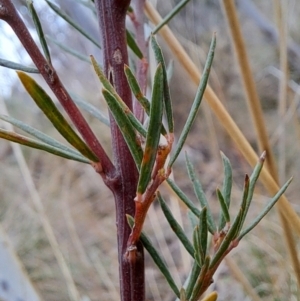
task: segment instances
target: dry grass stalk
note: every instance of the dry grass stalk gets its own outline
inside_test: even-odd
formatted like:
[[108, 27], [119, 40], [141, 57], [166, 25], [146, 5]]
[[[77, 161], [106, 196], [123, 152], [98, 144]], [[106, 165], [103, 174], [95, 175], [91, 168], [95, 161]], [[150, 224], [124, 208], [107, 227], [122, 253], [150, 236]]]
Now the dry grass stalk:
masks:
[[257, 294], [243, 273], [235, 262], [236, 261], [232, 260], [230, 256], [229, 256], [225, 258], [225, 262], [232, 274], [235, 278], [243, 287], [243, 288], [248, 295], [249, 296], [250, 296], [253, 301], [261, 301], [261, 299]]
[[[239, 68], [244, 87], [245, 93], [247, 97], [247, 102], [255, 127], [258, 138], [258, 142], [261, 151], [265, 149], [269, 155], [269, 161], [267, 160], [269, 170], [275, 181], [279, 184], [279, 178], [284, 182], [285, 172], [285, 134], [284, 129], [282, 129], [279, 141], [279, 168], [280, 177], [278, 175], [272, 150], [270, 146], [267, 130], [264, 122], [264, 118], [259, 98], [257, 93], [253, 76], [251, 70], [246, 48], [245, 42], [242, 35], [241, 28], [234, 2], [233, 0], [223, 0], [222, 2], [227, 21]], [[284, 21], [281, 4], [277, 5], [279, 11], [278, 16], [278, 20], [280, 24], [280, 61], [283, 75], [280, 82], [279, 116], [279, 120], [282, 120], [286, 112], [287, 82], [287, 56], [286, 33], [284, 29]], [[288, 251], [292, 261], [293, 267], [299, 281], [300, 278], [298, 274], [300, 266], [297, 255], [296, 246], [293, 236], [291, 235], [292, 229], [282, 212], [279, 210], [280, 221], [282, 225]], [[282, 127], [284, 126], [282, 122]]]

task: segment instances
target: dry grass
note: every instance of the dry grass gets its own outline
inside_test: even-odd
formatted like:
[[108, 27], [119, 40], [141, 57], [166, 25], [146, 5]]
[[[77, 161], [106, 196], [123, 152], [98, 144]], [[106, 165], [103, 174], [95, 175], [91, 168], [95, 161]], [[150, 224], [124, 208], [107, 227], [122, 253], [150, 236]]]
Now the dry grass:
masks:
[[[71, 272], [77, 288], [82, 296], [86, 295], [92, 300], [118, 300], [118, 285], [116, 239], [113, 199], [109, 191], [91, 169], [80, 164], [66, 161], [37, 151], [30, 152], [24, 148], [24, 155], [31, 171], [31, 175], [43, 204], [61, 251]], [[45, 300], [69, 300], [68, 291], [61, 271], [40, 222], [38, 214], [32, 204], [15, 158], [6, 142], [0, 141], [1, 222], [11, 239], [34, 284]], [[218, 7], [205, 6], [206, 12], [195, 10], [196, 2], [182, 14], [183, 23], [172, 22], [174, 28], [182, 31], [178, 32], [181, 41], [190, 40], [184, 44], [197, 62], [204, 62], [213, 26], [218, 33], [218, 48], [215, 56], [214, 69], [211, 76], [211, 85], [247, 138], [253, 146], [257, 147], [253, 126], [246, 107], [241, 87], [221, 12]], [[287, 252], [277, 212], [272, 211], [253, 232], [249, 234], [230, 257], [242, 272], [260, 300], [299, 300], [300, 294]], [[201, 181], [210, 201], [214, 214], [218, 215], [218, 204], [215, 197], [215, 188], [222, 184], [222, 167], [217, 154], [220, 148], [232, 161], [235, 182], [233, 191], [232, 212], [236, 212], [236, 206], [240, 199], [244, 173], [250, 173], [251, 169], [213, 116], [208, 117], [201, 112], [188, 143], [187, 150], [193, 157]], [[277, 129], [279, 125], [277, 112], [278, 80], [268, 71], [270, 66], [278, 68], [279, 62], [275, 47], [268, 44], [250, 19], [244, 18], [242, 24], [254, 78], [262, 105], [268, 133], [277, 160], [279, 158]], [[145, 229], [163, 254], [178, 284], [183, 282], [189, 270], [190, 259], [181, 248], [167, 224], [158, 206], [154, 204], [147, 219]], [[285, 146], [286, 176], [294, 175], [294, 180], [286, 195], [298, 214], [300, 210], [298, 203], [300, 167], [299, 156], [299, 118], [295, 102], [299, 96], [299, 91], [288, 90], [288, 104], [291, 114], [281, 119], [285, 121]], [[236, 300], [249, 300], [247, 286], [234, 272], [235, 266], [224, 263], [220, 268], [211, 289], [219, 291], [219, 301]], [[174, 99], [179, 131], [184, 121], [195, 87], [185, 83], [187, 76], [177, 65], [173, 81]], [[147, 300], [174, 300], [173, 295], [147, 255], [146, 259], [147, 287]], [[192, 232], [184, 209], [167, 190], [162, 189], [173, 211], [180, 218], [187, 233]], [[180, 186], [191, 198], [195, 199], [182, 162], [178, 162], [174, 175]], [[263, 187], [259, 185], [250, 213], [249, 220], [261, 210], [268, 194]], [[296, 16], [300, 7], [291, 1], [288, 12], [290, 33], [295, 41], [300, 41], [299, 33], [295, 29]], [[272, 20], [271, 0], [257, 3], [264, 14]], [[197, 16], [185, 15], [193, 10], [205, 20], [198, 23]], [[9, 110], [20, 116], [22, 111], [17, 105]], [[103, 128], [98, 132], [103, 141], [108, 139]], [[295, 89], [299, 75], [294, 71], [293, 76]], [[199, 31], [194, 33], [189, 29], [198, 27]], [[27, 119], [41, 119], [27, 115]], [[206, 133], [215, 133], [214, 139]]]

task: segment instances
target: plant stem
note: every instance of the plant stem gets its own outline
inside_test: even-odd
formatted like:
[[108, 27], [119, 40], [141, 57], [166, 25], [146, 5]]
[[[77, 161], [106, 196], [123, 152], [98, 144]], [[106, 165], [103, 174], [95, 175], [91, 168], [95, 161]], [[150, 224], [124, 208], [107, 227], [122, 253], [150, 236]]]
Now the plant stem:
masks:
[[115, 168], [88, 124], [61, 82], [53, 66], [49, 63], [47, 61], [42, 54], [31, 36], [27, 28], [10, 0], [0, 0], [0, 19], [2, 19], [8, 23], [14, 31], [17, 36], [46, 82], [60, 102], [63, 107], [87, 144], [101, 162], [101, 167], [96, 162], [94, 165], [95, 169], [100, 173], [105, 180], [107, 175], [109, 179], [114, 176]]
[[[127, 243], [131, 230], [127, 223], [126, 214], [134, 216], [135, 206], [134, 199], [136, 195], [136, 190], [138, 178], [138, 172], [130, 152], [114, 119], [110, 115], [110, 119], [112, 138], [112, 144], [114, 160], [117, 171], [118, 180], [112, 188], [116, 204], [116, 213], [118, 241], [120, 284], [121, 301], [142, 301], [145, 299], [144, 276], [144, 256], [142, 244], [138, 241], [137, 246], [136, 257], [129, 260], [124, 257], [127, 247]], [[124, 71], [124, 64], [128, 64], [128, 58], [126, 38], [125, 17], [130, 0], [95, 0], [96, 7], [101, 33], [104, 62], [104, 70], [105, 74], [128, 107], [132, 111], [132, 95]]]

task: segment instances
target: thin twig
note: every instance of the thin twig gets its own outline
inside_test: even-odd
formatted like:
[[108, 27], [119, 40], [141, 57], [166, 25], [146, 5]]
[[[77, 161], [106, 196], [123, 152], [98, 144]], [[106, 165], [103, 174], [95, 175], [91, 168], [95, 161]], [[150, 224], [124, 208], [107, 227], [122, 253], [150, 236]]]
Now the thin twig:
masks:
[[8, 23], [14, 31], [18, 38], [45, 80], [56, 96], [87, 144], [101, 162], [95, 164], [95, 168], [105, 179], [105, 174], [109, 178], [114, 177], [115, 169], [110, 159], [97, 138], [70, 96], [60, 80], [54, 68], [44, 57], [35, 43], [26, 26], [13, 5], [10, 0], [0, 0], [0, 18]]

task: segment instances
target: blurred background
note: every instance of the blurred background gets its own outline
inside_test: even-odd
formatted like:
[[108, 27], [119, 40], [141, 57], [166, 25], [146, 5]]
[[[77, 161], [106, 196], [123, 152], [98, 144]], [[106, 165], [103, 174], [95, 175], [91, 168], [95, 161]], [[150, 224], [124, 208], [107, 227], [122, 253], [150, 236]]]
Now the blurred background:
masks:
[[[119, 291], [114, 202], [110, 192], [90, 167], [80, 163], [68, 161], [37, 150], [21, 149], [31, 173], [27, 175], [8, 142], [0, 139], [0, 221], [24, 267], [29, 278], [43, 300], [69, 300], [67, 286], [41, 223], [41, 216], [35, 209], [32, 200], [34, 193], [42, 203], [78, 290], [85, 300], [119, 300]], [[237, 0], [236, 4], [256, 86], [262, 106], [272, 148], [278, 163], [283, 164], [282, 179], [286, 180], [292, 175], [294, 179], [286, 194], [294, 209], [299, 213], [300, 141], [299, 113], [300, 81], [300, 3], [296, 0], [284, 1], [282, 9], [286, 31], [288, 62], [288, 89], [285, 114], [279, 118], [279, 85], [282, 74], [280, 67], [278, 23], [277, 9], [280, 1]], [[220, 267], [209, 290], [218, 290], [220, 301], [239, 300], [300, 300], [299, 288], [290, 263], [276, 210], [272, 210], [270, 214], [249, 234]], [[170, 23], [171, 28], [201, 71], [204, 65], [213, 31], [217, 33], [217, 47], [209, 82], [212, 87], [253, 147], [258, 152], [255, 132], [246, 100], [220, 0], [192, 0]], [[185, 149], [192, 158], [213, 212], [217, 217], [220, 209], [214, 190], [222, 185], [223, 173], [220, 150], [231, 160], [234, 174], [234, 182], [232, 196], [232, 214], [237, 212], [245, 173], [250, 174], [252, 170], [209, 109], [203, 102]], [[100, 86], [90, 64], [63, 50], [60, 43], [87, 57], [91, 53], [101, 62], [101, 51], [72, 28], [51, 10], [44, 1], [35, 1], [34, 4], [48, 39], [54, 65], [65, 86], [78, 98], [89, 102], [107, 114], [106, 106], [100, 94]], [[41, 130], [59, 140], [63, 141], [26, 93], [17, 79], [15, 71], [0, 67], [0, 90], [1, 114], [5, 114], [4, 102], [10, 115]], [[150, 209], [145, 229], [162, 253], [178, 285], [183, 283], [190, 269], [191, 261], [188, 254], [181, 247], [167, 224], [159, 207], [155, 203]], [[181, 133], [197, 88], [175, 59], [171, 87], [175, 113], [175, 130], [177, 135]], [[99, 39], [98, 26], [89, 1], [60, 0], [56, 2], [61, 8], [95, 38]], [[7, 24], [2, 21], [0, 25], [0, 57], [27, 65], [33, 64]], [[146, 254], [147, 300], [174, 300], [173, 294], [150, 258]], [[188, 233], [192, 233], [185, 208], [166, 188], [161, 189], [174, 214]], [[183, 157], [180, 157], [174, 168], [173, 176], [183, 191], [196, 202], [192, 186], [188, 178]], [[109, 154], [111, 146], [108, 127], [85, 112], [83, 112]], [[265, 204], [270, 196], [259, 184], [248, 217], [255, 217]], [[37, 38], [25, 1], [15, 0], [15, 4], [34, 37]], [[162, 16], [166, 15], [179, 1], [152, 1]], [[159, 39], [169, 65], [173, 56], [163, 40]], [[280, 155], [280, 135], [284, 135], [284, 156]], [[33, 76], [42, 86], [52, 95], [39, 76]], [[146, 22], [146, 32], [151, 32], [151, 24]], [[34, 185], [28, 186], [28, 176]], [[6, 290], [0, 285], [0, 292]], [[238, 273], [243, 272], [245, 279]]]

